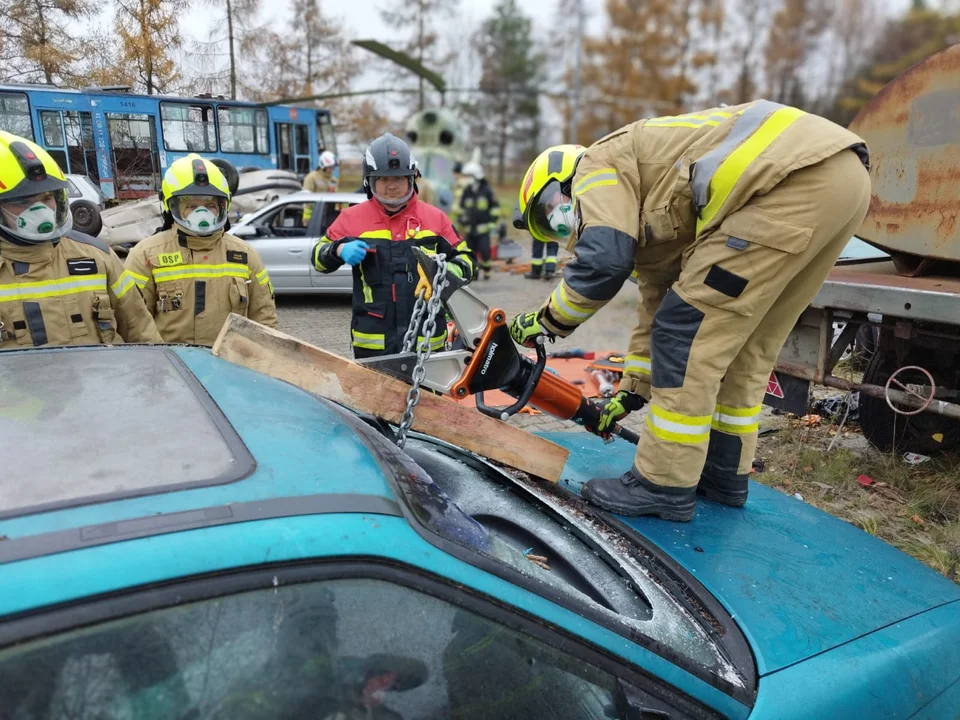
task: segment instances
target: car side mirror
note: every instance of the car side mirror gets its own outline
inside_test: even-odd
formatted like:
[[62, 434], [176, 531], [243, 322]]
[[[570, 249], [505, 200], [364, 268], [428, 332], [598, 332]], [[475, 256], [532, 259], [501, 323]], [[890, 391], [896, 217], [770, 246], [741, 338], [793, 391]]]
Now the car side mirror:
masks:
[[244, 238], [255, 237], [259, 235], [259, 228], [252, 225], [239, 225], [231, 228], [230, 233], [237, 237]]

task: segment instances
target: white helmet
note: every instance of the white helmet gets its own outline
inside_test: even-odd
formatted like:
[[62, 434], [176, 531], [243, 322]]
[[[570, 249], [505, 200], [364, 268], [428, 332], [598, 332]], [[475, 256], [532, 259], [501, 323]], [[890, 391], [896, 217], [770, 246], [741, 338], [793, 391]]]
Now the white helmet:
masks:
[[322, 169], [327, 169], [335, 167], [337, 164], [337, 159], [333, 152], [329, 151], [324, 151], [320, 154], [319, 163], [319, 167]]
[[473, 177], [476, 180], [482, 180], [484, 177], [484, 172], [482, 166], [476, 162], [469, 162], [464, 164], [462, 170], [462, 174]]

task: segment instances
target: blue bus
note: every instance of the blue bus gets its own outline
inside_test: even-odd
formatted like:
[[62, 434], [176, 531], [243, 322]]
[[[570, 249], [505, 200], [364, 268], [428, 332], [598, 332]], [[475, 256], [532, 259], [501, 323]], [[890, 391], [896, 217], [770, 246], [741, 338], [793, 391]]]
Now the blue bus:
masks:
[[323, 109], [254, 103], [204, 95], [190, 98], [132, 94], [127, 87], [88, 88], [79, 90], [32, 84], [0, 84], [0, 129], [32, 139], [53, 155], [65, 172], [86, 175], [99, 184], [106, 198], [120, 200], [141, 198], [158, 192], [162, 175], [169, 164], [191, 152], [226, 159], [238, 170], [274, 168], [293, 171], [302, 177], [318, 165], [320, 151], [337, 151], [330, 112]]

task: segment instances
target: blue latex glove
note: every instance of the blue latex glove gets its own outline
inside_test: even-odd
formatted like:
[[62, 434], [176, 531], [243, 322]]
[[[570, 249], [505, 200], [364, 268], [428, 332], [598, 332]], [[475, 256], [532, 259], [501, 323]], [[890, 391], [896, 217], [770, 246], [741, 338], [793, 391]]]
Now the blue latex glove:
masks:
[[344, 262], [352, 266], [358, 265], [365, 257], [368, 247], [367, 243], [361, 240], [356, 240], [342, 244], [339, 249], [339, 255]]

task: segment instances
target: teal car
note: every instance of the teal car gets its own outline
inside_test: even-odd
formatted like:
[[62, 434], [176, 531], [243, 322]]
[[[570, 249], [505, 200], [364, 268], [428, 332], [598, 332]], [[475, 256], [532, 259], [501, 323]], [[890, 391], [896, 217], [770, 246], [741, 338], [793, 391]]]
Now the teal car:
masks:
[[532, 481], [431, 437], [411, 433], [401, 450], [391, 427], [191, 346], [11, 350], [0, 355], [0, 718], [282, 718], [616, 718], [674, 720], [693, 718], [956, 718], [960, 712], [960, 588], [887, 544], [792, 498], [754, 483], [743, 510], [700, 501], [692, 523], [612, 516], [581, 502], [577, 491], [586, 478], [618, 472], [630, 462], [634, 447], [578, 432], [545, 434], [572, 451], [561, 481], [554, 486]]

